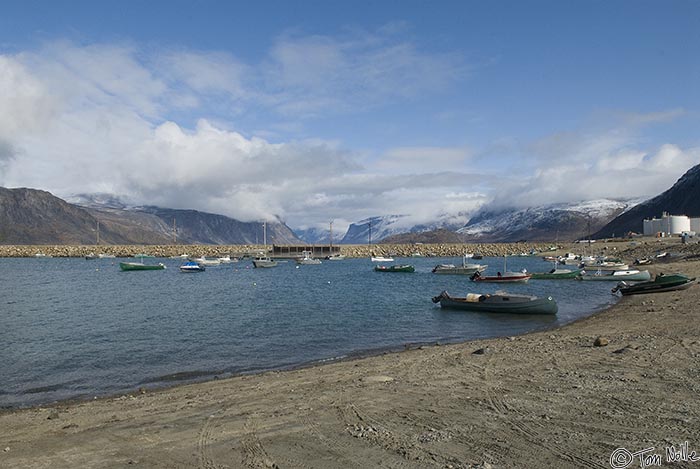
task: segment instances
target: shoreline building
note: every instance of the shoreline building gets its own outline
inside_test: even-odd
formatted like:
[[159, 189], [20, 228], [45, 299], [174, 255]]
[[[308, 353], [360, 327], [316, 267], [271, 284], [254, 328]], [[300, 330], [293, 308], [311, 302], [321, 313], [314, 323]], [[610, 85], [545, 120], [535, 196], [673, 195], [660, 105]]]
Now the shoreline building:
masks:
[[643, 234], [646, 236], [655, 236], [660, 233], [667, 236], [672, 235], [680, 235], [684, 233], [696, 233], [700, 232], [700, 218], [691, 218], [685, 215], [671, 215], [667, 212], [663, 212], [661, 218], [643, 219]]

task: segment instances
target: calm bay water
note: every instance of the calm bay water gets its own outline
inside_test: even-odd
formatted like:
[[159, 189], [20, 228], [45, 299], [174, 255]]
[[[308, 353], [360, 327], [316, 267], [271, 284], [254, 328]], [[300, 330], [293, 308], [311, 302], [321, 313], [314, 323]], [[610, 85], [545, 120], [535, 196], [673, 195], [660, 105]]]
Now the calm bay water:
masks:
[[[404, 348], [405, 344], [464, 341], [468, 339], [513, 335], [560, 325], [587, 315], [614, 302], [608, 282], [534, 281], [521, 285], [472, 284], [466, 277], [432, 274], [430, 269], [439, 263], [461, 263], [460, 258], [426, 258], [396, 259], [396, 263], [412, 263], [416, 268], [415, 274], [374, 272], [370, 259], [352, 259], [299, 266], [292, 261], [271, 269], [253, 269], [250, 260], [208, 268], [204, 273], [188, 274], [179, 273], [180, 260], [158, 259], [169, 267], [164, 271], [120, 272], [117, 259], [4, 259], [0, 259], [0, 364], [0, 407], [22, 407], [71, 398], [84, 398], [126, 392], [141, 387], [153, 387], [242, 373], [284, 368], [357, 354]], [[476, 313], [442, 310], [430, 300], [443, 289], [460, 296], [467, 292], [492, 293], [499, 289], [514, 293], [554, 296], [560, 308], [556, 317]], [[546, 271], [552, 267], [538, 258], [509, 258], [509, 270]], [[481, 263], [489, 264], [488, 275], [503, 269], [503, 259], [485, 258]]]

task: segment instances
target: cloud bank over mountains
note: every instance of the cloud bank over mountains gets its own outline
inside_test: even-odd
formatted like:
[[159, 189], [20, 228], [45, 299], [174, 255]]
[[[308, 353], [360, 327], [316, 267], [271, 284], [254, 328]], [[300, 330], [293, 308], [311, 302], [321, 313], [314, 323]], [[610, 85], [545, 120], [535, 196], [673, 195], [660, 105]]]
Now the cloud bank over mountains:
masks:
[[258, 60], [247, 60], [225, 51], [206, 51], [130, 43], [84, 44], [60, 40], [0, 56], [0, 186], [41, 188], [62, 196], [78, 193], [109, 193], [125, 197], [133, 203], [193, 209], [223, 214], [244, 221], [280, 218], [297, 228], [325, 227], [332, 218], [339, 232], [358, 219], [400, 213], [408, 226], [431, 222], [437, 215], [463, 217], [487, 203], [521, 206], [589, 199], [653, 195], [666, 189], [689, 168], [700, 162], [700, 147], [684, 147], [672, 142], [654, 142], [644, 138], [647, 129], [690, 117], [684, 109], [659, 110], [649, 113], [609, 113], [608, 125], [570, 129], [552, 128], [549, 134], [526, 141], [504, 133], [499, 139], [447, 146], [426, 127], [425, 145], [406, 146], [400, 138], [389, 139], [378, 147], [354, 138], [352, 128], [328, 134], [327, 124], [374, 119], [382, 126], [386, 108], [405, 105], [410, 112], [421, 112], [411, 103], [459, 92], [479, 70], [458, 51], [428, 52], [402, 34], [401, 25], [391, 25], [376, 31], [356, 31], [337, 37], [288, 33], [278, 37]]

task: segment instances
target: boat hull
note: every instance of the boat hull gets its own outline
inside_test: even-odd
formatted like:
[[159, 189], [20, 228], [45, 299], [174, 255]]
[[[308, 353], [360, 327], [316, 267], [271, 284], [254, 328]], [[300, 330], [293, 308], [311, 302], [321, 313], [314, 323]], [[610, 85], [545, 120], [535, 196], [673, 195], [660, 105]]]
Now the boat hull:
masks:
[[279, 264], [275, 261], [270, 259], [253, 259], [253, 264], [255, 268], [270, 268], [275, 267]]
[[393, 266], [374, 266], [374, 270], [378, 272], [396, 272], [411, 273], [415, 272], [414, 266], [410, 265], [395, 265]]
[[526, 283], [531, 278], [531, 274], [520, 273], [512, 272], [507, 272], [503, 275], [491, 276], [482, 276], [477, 273], [471, 276], [471, 280], [475, 282], [503, 283]]
[[655, 293], [682, 290], [689, 288], [695, 283], [696, 278], [690, 278], [684, 275], [665, 275], [663, 276], [657, 276], [654, 281], [643, 282], [628, 285], [622, 281], [617, 287], [612, 289], [613, 294], [618, 291], [624, 296], [639, 294]]
[[634, 272], [624, 273], [626, 271], [619, 271], [616, 273], [605, 273], [601, 274], [595, 273], [587, 273], [583, 272], [578, 278], [585, 281], [648, 281], [651, 279], [651, 275], [647, 270]]
[[120, 262], [120, 269], [123, 271], [133, 271], [156, 270], [163, 270], [166, 268], [164, 264], [161, 263], [152, 265], [148, 264], [144, 264], [128, 262]]
[[478, 272], [483, 272], [489, 266], [477, 264], [475, 265], [457, 266], [444, 264], [440, 264], [433, 268], [432, 272], [436, 274], [451, 275], [472, 275]]
[[578, 270], [572, 270], [560, 272], [555, 272], [535, 273], [531, 274], [531, 278], [540, 280], [555, 279], [574, 279], [580, 275], [581, 270], [577, 269]]
[[433, 302], [439, 302], [442, 308], [456, 309], [475, 312], [520, 314], [531, 314], [552, 315], [557, 313], [558, 309], [556, 302], [552, 297], [545, 297], [541, 298], [529, 296], [521, 295], [495, 294], [497, 295], [479, 295], [471, 294], [466, 297], [452, 297], [448, 293], [443, 291], [441, 294], [433, 298]]

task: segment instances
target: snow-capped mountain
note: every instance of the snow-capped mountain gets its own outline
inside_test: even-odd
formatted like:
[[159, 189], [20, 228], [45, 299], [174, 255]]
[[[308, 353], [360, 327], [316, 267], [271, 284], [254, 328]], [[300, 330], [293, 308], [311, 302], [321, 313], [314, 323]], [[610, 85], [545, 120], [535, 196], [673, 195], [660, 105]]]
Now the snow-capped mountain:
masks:
[[339, 243], [344, 244], [367, 244], [370, 240], [370, 229], [371, 231], [371, 240], [373, 243], [398, 234], [427, 232], [441, 229], [445, 229], [455, 231], [464, 225], [465, 221], [468, 220], [468, 215], [462, 213], [455, 215], [440, 214], [433, 221], [416, 224], [412, 224], [412, 217], [405, 215], [390, 215], [373, 217], [353, 223], [349, 226], [345, 235]]
[[599, 199], [572, 203], [562, 203], [523, 209], [508, 208], [504, 209], [494, 209], [484, 207], [462, 228], [457, 231], [469, 242], [510, 242], [523, 240], [532, 241], [550, 241], [555, 240], [568, 241], [584, 238], [595, 232], [617, 216], [643, 201], [645, 199], [622, 200]]

